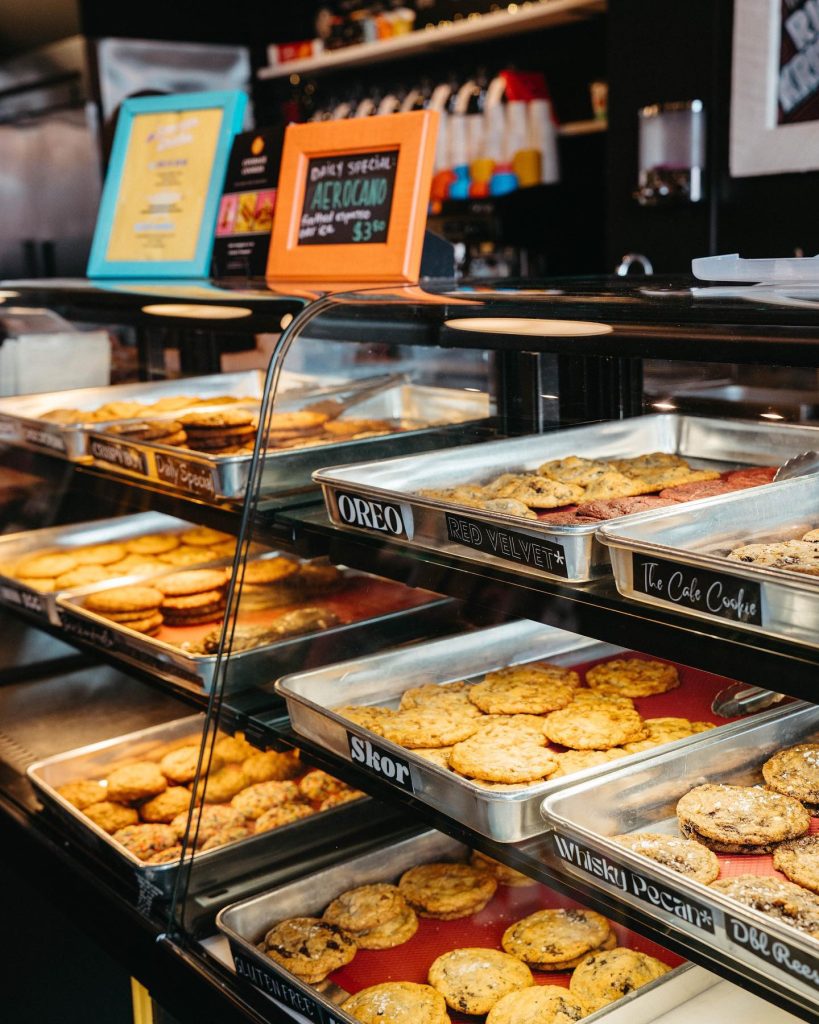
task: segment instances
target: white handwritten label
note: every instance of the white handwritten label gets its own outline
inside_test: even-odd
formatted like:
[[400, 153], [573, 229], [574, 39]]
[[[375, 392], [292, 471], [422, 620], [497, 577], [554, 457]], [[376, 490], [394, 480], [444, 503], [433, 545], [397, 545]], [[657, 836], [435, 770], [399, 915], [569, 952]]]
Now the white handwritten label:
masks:
[[668, 604], [690, 608], [718, 617], [738, 622], [763, 625], [761, 588], [758, 583], [729, 575], [715, 573], [702, 569], [636, 553], [632, 557], [634, 590]]

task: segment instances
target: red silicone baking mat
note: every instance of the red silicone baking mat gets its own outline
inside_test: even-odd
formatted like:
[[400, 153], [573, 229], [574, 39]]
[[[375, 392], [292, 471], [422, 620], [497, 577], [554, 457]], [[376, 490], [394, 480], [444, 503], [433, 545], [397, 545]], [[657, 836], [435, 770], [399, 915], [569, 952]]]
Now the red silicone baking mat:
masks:
[[[359, 950], [351, 963], [330, 976], [330, 980], [352, 994], [372, 985], [389, 981], [407, 981], [426, 984], [429, 967], [440, 954], [462, 947], [485, 947], [502, 949], [501, 940], [504, 930], [515, 922], [538, 910], [549, 908], [575, 908], [583, 906], [540, 884], [523, 887], [499, 886], [493, 899], [477, 914], [449, 921], [420, 918], [418, 932], [407, 942], [390, 950], [378, 951]], [[618, 945], [630, 947], [655, 957], [672, 968], [684, 962], [678, 955], [625, 928], [613, 924], [618, 938]], [[572, 972], [532, 972], [536, 983], [568, 987]], [[449, 1011], [452, 1022], [474, 1022], [477, 1018]]]

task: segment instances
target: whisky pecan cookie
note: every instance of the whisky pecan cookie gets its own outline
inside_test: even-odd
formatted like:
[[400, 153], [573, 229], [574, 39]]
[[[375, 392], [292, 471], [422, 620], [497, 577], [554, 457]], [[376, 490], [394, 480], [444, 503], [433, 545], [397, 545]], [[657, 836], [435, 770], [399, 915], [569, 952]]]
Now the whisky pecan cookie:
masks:
[[473, 850], [470, 856], [470, 864], [477, 869], [488, 871], [496, 880], [499, 884], [514, 887], [528, 887], [538, 885], [537, 881], [509, 866], [500, 862], [477, 850]]
[[718, 877], [720, 870], [719, 861], [713, 852], [696, 841], [659, 833], [633, 833], [611, 837], [612, 841], [617, 843], [678, 873], [703, 884], [710, 884]]
[[550, 741], [573, 749], [607, 749], [646, 738], [648, 734], [638, 713], [627, 708], [572, 704], [545, 717], [543, 727], [545, 735]]
[[580, 999], [593, 1012], [621, 998], [630, 992], [659, 978], [671, 969], [652, 956], [624, 947], [617, 947], [612, 950], [589, 954], [576, 968], [570, 981], [570, 991]]
[[430, 984], [442, 994], [448, 1006], [455, 1011], [470, 1014], [487, 1014], [504, 995], [532, 986], [534, 982], [530, 969], [515, 957], [495, 949], [475, 947], [468, 947], [454, 950], [441, 955], [430, 966], [428, 978]]
[[691, 790], [677, 803], [677, 815], [681, 832], [685, 837], [697, 840], [716, 852], [737, 853], [747, 852], [768, 853], [780, 842], [800, 836], [807, 832], [810, 825], [810, 815], [800, 802], [794, 798], [760, 788], [706, 783]]
[[281, 921], [268, 931], [264, 938], [264, 951], [267, 956], [307, 983], [316, 984], [333, 971], [347, 964], [354, 958], [357, 948], [353, 939], [339, 927], [313, 917], [297, 917]]
[[398, 888], [406, 903], [420, 916], [448, 920], [464, 917], [481, 910], [494, 894], [497, 888], [497, 881], [486, 872], [462, 863], [430, 863], [411, 868], [400, 877]]
[[590, 1011], [580, 999], [564, 987], [551, 985], [535, 985], [529, 988], [507, 994], [495, 1003], [486, 1018], [486, 1024], [567, 1024], [572, 1024], [588, 1015]]
[[610, 923], [605, 917], [591, 910], [579, 909], [545, 909], [536, 912], [514, 923], [505, 930], [501, 942], [504, 950], [530, 965], [533, 969], [546, 971], [567, 969], [563, 965], [580, 959], [601, 946], [609, 937], [612, 931]]
[[773, 867], [780, 871], [791, 881], [815, 893], [819, 893], [819, 835], [808, 835], [797, 839], [784, 842], [773, 851]]
[[555, 771], [558, 763], [554, 755], [546, 747], [546, 743], [541, 724], [538, 732], [514, 724], [514, 718], [527, 716], [512, 716], [508, 723], [498, 722], [477, 732], [468, 739], [454, 745], [449, 756], [449, 767], [471, 778], [500, 783], [520, 783], [542, 779]]
[[586, 671], [586, 682], [589, 688], [597, 692], [635, 698], [639, 698], [664, 693], [679, 686], [679, 677], [676, 668], [671, 664], [655, 660], [638, 658], [615, 659], [596, 665]]
[[469, 701], [487, 714], [543, 714], [565, 706], [571, 702], [579, 679], [576, 673], [556, 666], [534, 665], [509, 668], [487, 673], [483, 681], [475, 684], [468, 691]]
[[323, 919], [339, 926], [350, 932], [354, 932], [373, 928], [394, 917], [406, 907], [406, 902], [397, 886], [385, 883], [377, 883], [354, 888], [342, 893], [331, 902], [324, 911]]
[[766, 783], [770, 789], [814, 806], [819, 805], [819, 744], [809, 743], [802, 743], [781, 750], [776, 753], [763, 764], [762, 773]]
[[385, 982], [361, 990], [344, 1001], [341, 1007], [346, 1013], [365, 1024], [448, 1024], [445, 1001], [442, 995], [429, 985], [406, 982]]
[[732, 878], [720, 879], [711, 884], [711, 888], [781, 922], [808, 934], [815, 939], [819, 939], [819, 897], [798, 885], [772, 877], [762, 877], [754, 875], [740, 875]]

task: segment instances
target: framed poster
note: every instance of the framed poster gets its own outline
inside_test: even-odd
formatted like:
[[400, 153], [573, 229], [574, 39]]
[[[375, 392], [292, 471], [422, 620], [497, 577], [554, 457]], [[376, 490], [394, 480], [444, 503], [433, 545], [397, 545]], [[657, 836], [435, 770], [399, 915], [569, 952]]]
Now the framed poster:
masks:
[[819, 5], [813, 0], [734, 0], [734, 23], [730, 140], [730, 172], [735, 177], [819, 170]]
[[267, 273], [273, 281], [298, 281], [411, 283], [418, 278], [427, 214], [439, 115], [434, 110], [289, 126], [286, 132]]
[[88, 277], [208, 277], [217, 210], [233, 137], [240, 129], [247, 96], [238, 90], [128, 99], [122, 104], [103, 191], [88, 266]]

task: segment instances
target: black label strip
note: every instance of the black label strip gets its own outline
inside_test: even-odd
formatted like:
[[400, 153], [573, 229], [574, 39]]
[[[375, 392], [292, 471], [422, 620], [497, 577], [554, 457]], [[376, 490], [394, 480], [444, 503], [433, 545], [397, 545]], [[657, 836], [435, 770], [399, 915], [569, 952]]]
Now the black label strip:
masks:
[[368, 498], [342, 491], [335, 491], [335, 500], [339, 520], [348, 525], [369, 530], [384, 536], [412, 539], [413, 534], [413, 524], [412, 511], [408, 506], [386, 501]]
[[770, 934], [726, 913], [725, 918], [725, 928], [728, 939], [751, 953], [756, 957], [814, 988], [819, 989], [819, 958], [797, 950], [787, 942], [773, 938]]
[[159, 479], [177, 489], [191, 493], [199, 497], [213, 498], [217, 497], [217, 487], [214, 470], [210, 467], [198, 464], [173, 456], [156, 451], [154, 457], [157, 475]]
[[409, 762], [373, 744], [370, 740], [348, 731], [347, 738], [351, 760], [362, 768], [410, 793], [415, 793]]
[[119, 466], [129, 471], [144, 475], [148, 475], [147, 461], [144, 453], [128, 444], [100, 437], [91, 437], [89, 444], [89, 450], [91, 455], [100, 461]]
[[450, 541], [490, 554], [502, 560], [528, 566], [561, 577], [569, 577], [565, 549], [559, 544], [516, 531], [445, 512], [447, 534]]
[[318, 1002], [303, 993], [275, 971], [275, 968], [262, 967], [247, 957], [232, 941], [230, 944], [237, 975], [249, 981], [253, 986], [280, 1003], [295, 1010], [317, 1024], [341, 1024], [340, 1019], [334, 1015]]

